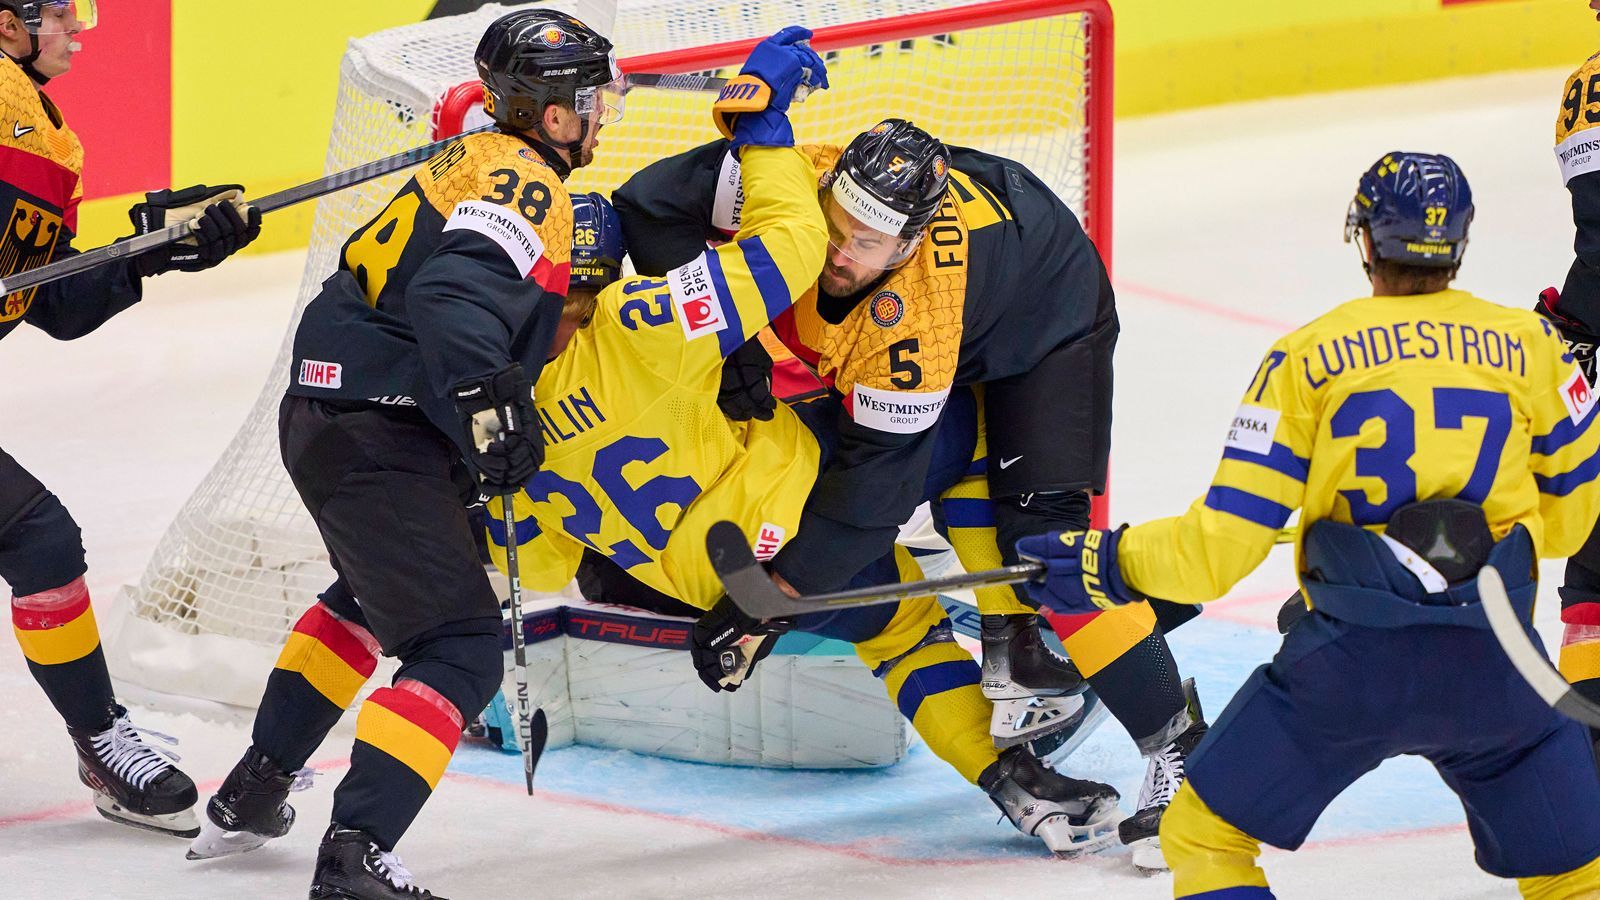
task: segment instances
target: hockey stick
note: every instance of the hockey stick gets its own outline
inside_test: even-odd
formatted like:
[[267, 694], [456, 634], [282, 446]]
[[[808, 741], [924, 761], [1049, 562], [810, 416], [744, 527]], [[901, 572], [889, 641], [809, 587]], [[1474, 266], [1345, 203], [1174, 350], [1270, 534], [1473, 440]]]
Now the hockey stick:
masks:
[[712, 566], [735, 605], [751, 617], [763, 619], [848, 608], [877, 605], [951, 590], [979, 588], [1025, 582], [1043, 575], [1046, 567], [1038, 563], [1025, 563], [996, 569], [890, 585], [873, 586], [794, 598], [783, 593], [756, 559], [742, 530], [732, 521], [718, 521], [707, 530], [706, 547]]
[[523, 615], [515, 516], [513, 504], [514, 493], [503, 496], [503, 513], [507, 534], [505, 549], [510, 591], [509, 601], [512, 623], [511, 629], [516, 688], [515, 709], [528, 796], [532, 796], [535, 769], [547, 741], [548, 728], [546, 715], [542, 708], [530, 713], [530, 697]]
[[[193, 222], [183, 222], [149, 233], [90, 250], [0, 279], [0, 296], [27, 290], [74, 275], [113, 261], [134, 256], [186, 238], [193, 232]], [[460, 134], [271, 194], [250, 203], [264, 215], [308, 200], [315, 199], [417, 165], [434, 157], [458, 137], [488, 130], [494, 125], [485, 125]]]
[[[808, 596], [790, 597], [782, 592], [755, 558], [750, 544], [736, 523], [724, 520], [715, 523], [707, 530], [706, 547], [713, 568], [734, 604], [752, 618], [766, 619], [817, 612], [879, 605], [953, 590], [974, 589], [1023, 583], [1040, 579], [1047, 570], [1042, 563], [1027, 562], [993, 569], [904, 583], [870, 586]], [[1278, 543], [1294, 539], [1292, 533], [1280, 532]]]
[[1578, 694], [1532, 641], [1512, 605], [1501, 578], [1495, 569], [1485, 566], [1478, 575], [1478, 593], [1491, 629], [1506, 655], [1524, 680], [1552, 708], [1592, 728], [1600, 728], [1600, 705]]

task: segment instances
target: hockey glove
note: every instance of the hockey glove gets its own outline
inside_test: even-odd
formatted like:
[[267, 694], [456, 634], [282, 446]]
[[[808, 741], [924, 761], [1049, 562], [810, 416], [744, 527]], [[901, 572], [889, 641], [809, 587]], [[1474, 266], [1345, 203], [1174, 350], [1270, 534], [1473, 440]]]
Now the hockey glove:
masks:
[[757, 45], [738, 75], [724, 86], [713, 106], [713, 119], [719, 131], [737, 147], [748, 145], [794, 147], [794, 134], [786, 113], [792, 100], [811, 90], [828, 88], [825, 62], [805, 43], [813, 34], [801, 26], [788, 26]]
[[723, 414], [730, 420], [743, 421], [754, 419], [769, 421], [773, 419], [777, 402], [771, 391], [772, 360], [759, 338], [752, 338], [724, 360], [721, 385], [718, 397], [718, 404]]
[[454, 388], [452, 395], [470, 446], [475, 448], [470, 461], [478, 475], [481, 487], [488, 494], [502, 496], [519, 491], [544, 462], [544, 448], [533, 403], [533, 387], [519, 364], [514, 363], [488, 377], [463, 382]]
[[694, 626], [690, 650], [693, 663], [701, 680], [714, 692], [737, 690], [753, 671], [756, 665], [770, 654], [778, 636], [792, 629], [794, 624], [793, 619], [781, 618], [763, 621], [751, 618], [741, 610], [725, 595], [709, 610], [702, 614]]
[[1591, 386], [1595, 383], [1595, 357], [1597, 344], [1600, 344], [1600, 336], [1593, 335], [1584, 324], [1568, 316], [1559, 310], [1560, 294], [1557, 288], [1551, 287], [1543, 290], [1534, 310], [1555, 325]]
[[1113, 531], [1092, 529], [1085, 531], [1054, 532], [1023, 538], [1015, 545], [1022, 560], [1043, 563], [1047, 569], [1042, 580], [1029, 582], [1026, 586], [1033, 599], [1055, 612], [1066, 614], [1088, 613], [1111, 608], [1143, 599], [1132, 592], [1123, 581], [1118, 565], [1117, 550], [1123, 528]]
[[149, 277], [171, 271], [199, 271], [211, 268], [249, 244], [259, 236], [261, 228], [261, 212], [243, 200], [243, 188], [239, 185], [206, 186], [197, 185], [177, 191], [165, 190], [147, 193], [145, 201], [132, 207], [129, 212], [136, 236], [158, 231], [182, 222], [194, 222], [194, 233], [189, 237], [134, 257], [133, 265], [141, 276]]

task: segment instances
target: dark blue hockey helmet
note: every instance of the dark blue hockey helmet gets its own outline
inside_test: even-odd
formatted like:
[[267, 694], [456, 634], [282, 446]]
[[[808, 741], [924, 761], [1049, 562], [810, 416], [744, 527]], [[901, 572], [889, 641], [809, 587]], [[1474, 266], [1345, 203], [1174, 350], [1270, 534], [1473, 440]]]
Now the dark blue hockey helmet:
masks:
[[1422, 153], [1394, 152], [1385, 155], [1363, 175], [1347, 215], [1345, 241], [1352, 242], [1363, 227], [1371, 234], [1375, 259], [1415, 266], [1455, 269], [1462, 261], [1474, 212], [1470, 187], [1460, 167], [1448, 156]]
[[573, 194], [571, 198], [574, 226], [570, 262], [569, 288], [599, 291], [618, 280], [626, 250], [619, 217], [609, 200], [600, 193]]

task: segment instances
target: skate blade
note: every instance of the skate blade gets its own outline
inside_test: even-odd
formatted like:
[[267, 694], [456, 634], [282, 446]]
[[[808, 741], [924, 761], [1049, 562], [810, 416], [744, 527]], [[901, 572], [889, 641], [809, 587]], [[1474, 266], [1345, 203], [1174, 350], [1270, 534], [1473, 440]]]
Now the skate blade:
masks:
[[1127, 845], [1130, 851], [1130, 860], [1135, 870], [1144, 875], [1153, 875], [1169, 871], [1168, 867], [1161, 850], [1159, 837], [1147, 837], [1135, 841]]
[[1090, 695], [1085, 716], [1076, 724], [1068, 722], [1068, 732], [1063, 739], [1061, 731], [1045, 736], [1044, 740], [1030, 743], [1030, 751], [1049, 767], [1057, 768], [1083, 744], [1110, 716], [1109, 711], [1096, 695]]
[[1118, 826], [1123, 817], [1114, 801], [1106, 801], [1081, 825], [1074, 825], [1067, 815], [1057, 815], [1039, 824], [1034, 831], [1034, 835], [1040, 838], [1051, 852], [1059, 858], [1069, 859], [1097, 853], [1119, 843]]
[[97, 811], [108, 820], [132, 827], [177, 837], [194, 838], [200, 834], [199, 822], [192, 809], [186, 809], [171, 814], [155, 815], [142, 815], [127, 809], [113, 799], [97, 792], [94, 800]]
[[1030, 697], [1021, 699], [997, 701], [993, 705], [991, 720], [991, 736], [996, 747], [1003, 750], [1057, 733], [1081, 722], [1085, 703], [1081, 696], [1068, 696], [1059, 698]]
[[254, 850], [266, 844], [271, 838], [246, 831], [227, 831], [218, 826], [207, 817], [200, 819], [199, 832], [186, 852], [186, 859], [193, 861], [217, 858], [240, 854]]

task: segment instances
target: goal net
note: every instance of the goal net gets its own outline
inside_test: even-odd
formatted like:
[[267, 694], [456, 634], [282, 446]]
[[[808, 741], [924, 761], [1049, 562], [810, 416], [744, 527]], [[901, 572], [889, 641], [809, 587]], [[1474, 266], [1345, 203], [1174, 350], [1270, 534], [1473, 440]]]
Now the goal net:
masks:
[[[951, 144], [974, 147], [1018, 160], [1040, 175], [1078, 214], [1106, 257], [1110, 251], [1111, 15], [1106, 0], [999, 0], [976, 4], [950, 0], [816, 0], [805, 4], [802, 23], [816, 31], [812, 44], [828, 61], [831, 86], [791, 112], [800, 141], [844, 143], [885, 116], [906, 117]], [[277, 408], [287, 381], [292, 336], [301, 309], [333, 271], [342, 242], [388, 201], [410, 173], [399, 173], [323, 199], [318, 206], [296, 310], [271, 374], [241, 429], [166, 531], [138, 585], [125, 588], [107, 619], [107, 652], [115, 675], [150, 691], [253, 707], [287, 631], [333, 577], [317, 532], [281, 465], [277, 436]], [[426, 143], [471, 123], [477, 94], [472, 54], [483, 29], [509, 7], [492, 5], [470, 14], [396, 28], [351, 41], [343, 61], [326, 169], [331, 173]], [[570, 0], [539, 5], [563, 7], [613, 36], [624, 72], [735, 72], [752, 44], [799, 16], [797, 5], [754, 0]], [[713, 139], [709, 94], [641, 89], [629, 93], [624, 121], [605, 129], [595, 163], [573, 174], [572, 191], [610, 191], [645, 164]]]

